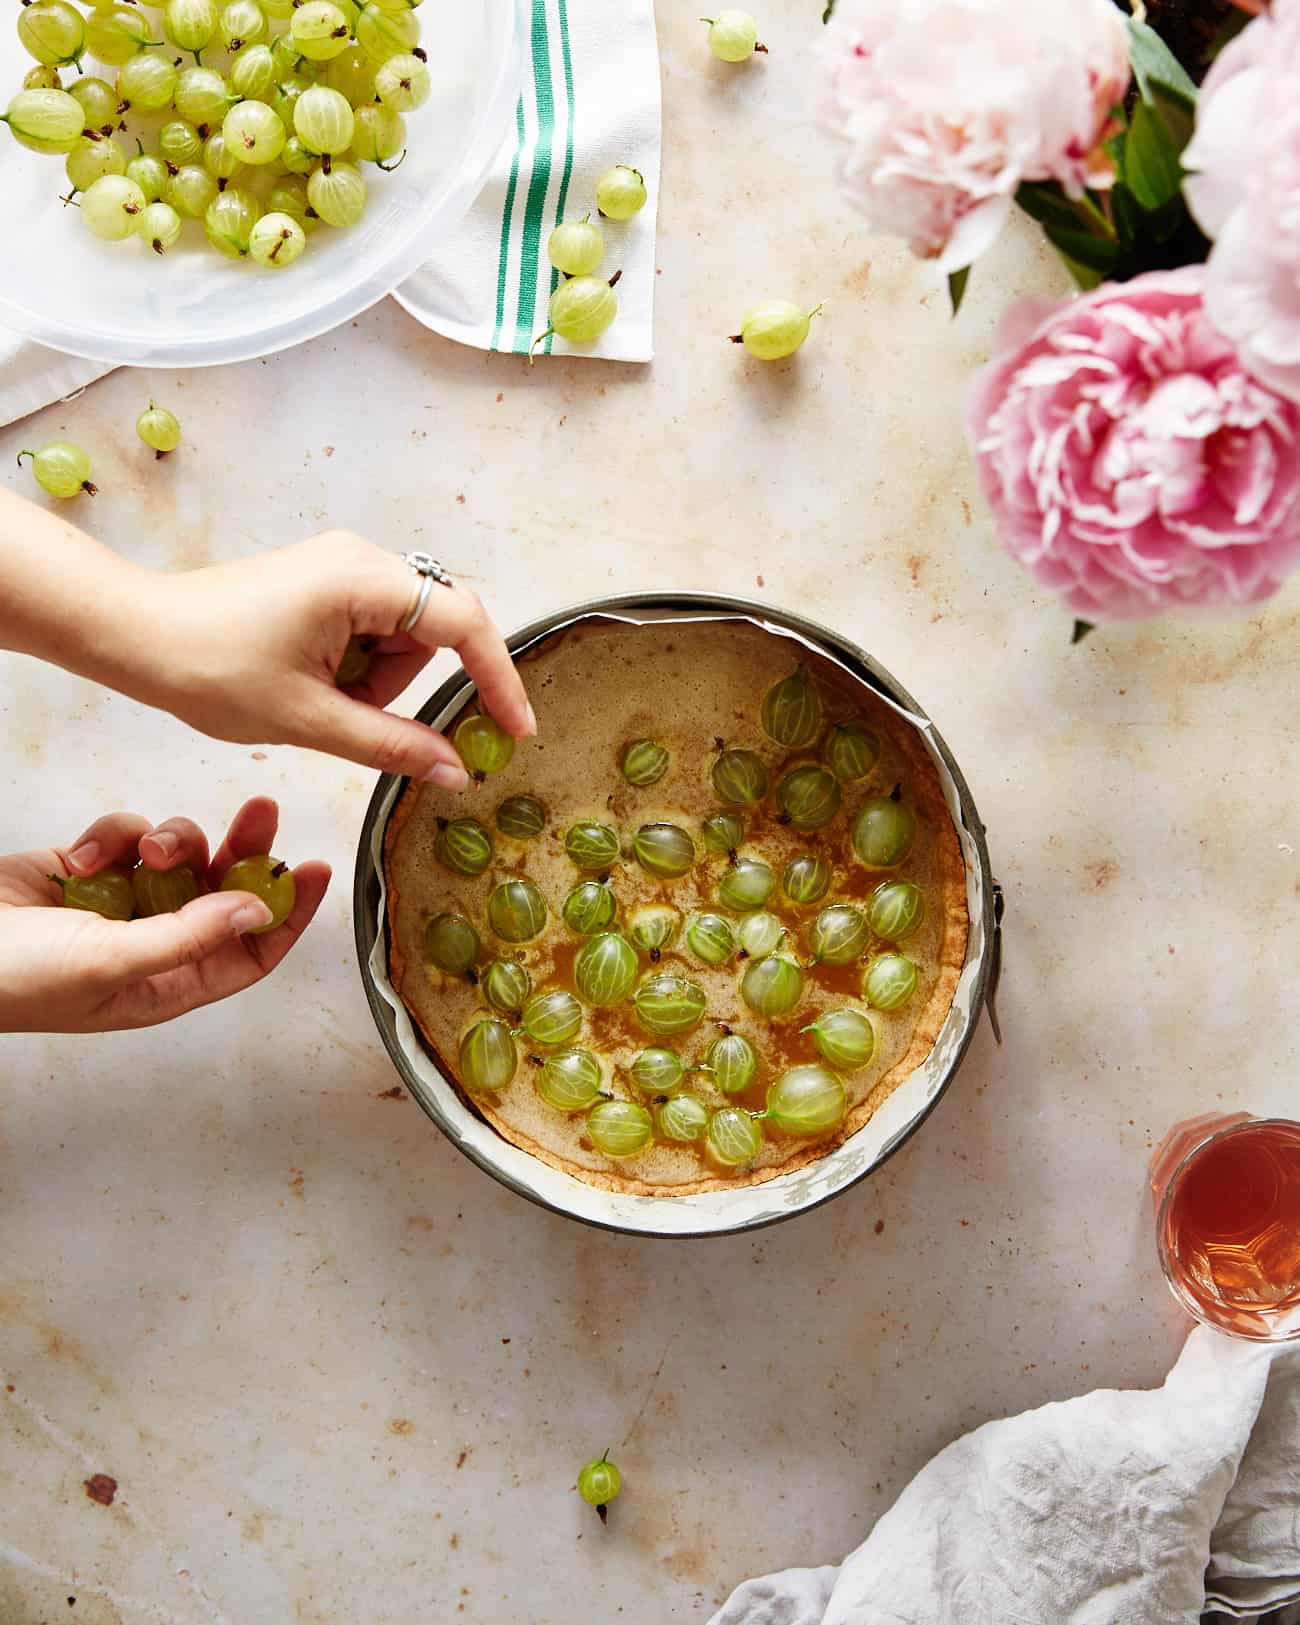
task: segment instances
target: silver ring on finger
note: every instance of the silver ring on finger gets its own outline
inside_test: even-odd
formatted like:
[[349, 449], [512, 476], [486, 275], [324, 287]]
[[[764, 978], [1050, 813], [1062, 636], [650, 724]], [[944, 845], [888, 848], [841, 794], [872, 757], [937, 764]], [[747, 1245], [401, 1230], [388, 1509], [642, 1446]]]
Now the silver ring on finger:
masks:
[[399, 624], [398, 632], [408, 632], [418, 622], [424, 610], [435, 582], [440, 585], [450, 587], [454, 585], [452, 577], [439, 562], [426, 552], [414, 551], [401, 554], [401, 558], [416, 575], [418, 579], [410, 609]]

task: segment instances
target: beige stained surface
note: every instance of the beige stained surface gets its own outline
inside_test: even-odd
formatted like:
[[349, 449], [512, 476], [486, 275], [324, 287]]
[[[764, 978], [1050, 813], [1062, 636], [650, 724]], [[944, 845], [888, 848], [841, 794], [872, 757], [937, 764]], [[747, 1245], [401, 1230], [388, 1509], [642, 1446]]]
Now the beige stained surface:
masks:
[[[956, 1084], [925, 1128], [877, 1177], [815, 1213], [754, 1237], [668, 1244], [594, 1233], [525, 1205], [460, 1158], [394, 1088], [358, 983], [350, 932], [350, 874], [370, 776], [322, 758], [220, 745], [52, 670], [0, 661], [0, 781], [6, 847], [68, 838], [108, 806], [219, 821], [255, 790], [281, 796], [284, 855], [330, 857], [338, 875], [309, 939], [269, 983], [234, 1002], [147, 1035], [0, 1040], [0, 1620], [5, 1625], [443, 1625], [693, 1622], [748, 1572], [838, 1558], [937, 1447], [982, 1420], [1101, 1385], [1159, 1382], [1185, 1329], [1156, 1272], [1142, 1185], [1148, 1147], [1180, 1115], [1221, 1104], [1279, 1111], [1296, 1102], [1300, 590], [1239, 623], [1120, 629], [1070, 649], [1067, 622], [996, 549], [972, 480], [960, 422], [963, 389], [1009, 296], [1061, 285], [1046, 256], [1019, 230], [978, 268], [956, 324], [935, 274], [864, 233], [833, 192], [821, 143], [802, 118], [810, 8], [779, 0], [762, 18], [771, 56], [738, 75], [710, 66], [687, 12], [662, 15], [666, 132], [657, 288], [659, 358], [651, 368], [484, 357], [427, 335], [390, 304], [291, 355], [201, 374], [118, 376], [0, 436], [0, 470], [32, 439], [70, 432], [93, 448], [102, 491], [89, 518], [125, 554], [163, 568], [191, 568], [339, 524], [433, 550], [475, 582], [507, 627], [591, 593], [666, 588], [736, 590], [819, 618], [872, 650], [929, 708], [967, 772], [1008, 898], [1002, 1050], [983, 1029]], [[751, 299], [788, 294], [828, 306], [799, 362], [762, 369], [724, 341]], [[577, 1466], [610, 1444], [627, 1486], [606, 1531], [569, 1491]], [[152, 393], [182, 416], [186, 449], [157, 466], [133, 439], [132, 419]], [[112, 1506], [87, 1497], [95, 1473], [117, 1480]]]

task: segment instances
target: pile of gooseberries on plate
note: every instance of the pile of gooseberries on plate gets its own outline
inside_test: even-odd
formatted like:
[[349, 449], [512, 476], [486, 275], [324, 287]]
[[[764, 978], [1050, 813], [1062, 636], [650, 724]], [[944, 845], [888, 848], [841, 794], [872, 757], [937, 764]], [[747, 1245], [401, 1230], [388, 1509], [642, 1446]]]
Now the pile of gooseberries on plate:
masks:
[[[217, 253], [275, 270], [293, 266], [322, 222], [337, 229], [358, 225], [367, 206], [366, 166], [396, 168], [406, 149], [406, 115], [427, 100], [431, 83], [414, 8], [421, 0], [177, 0], [146, 7], [133, 0], [98, 0], [87, 12], [67, 0], [24, 0], [17, 17], [17, 35], [34, 62], [0, 119], [19, 143], [36, 153], [63, 157], [70, 201], [89, 231], [105, 241], [133, 240], [163, 256], [181, 241], [187, 222], [197, 222]], [[103, 66], [104, 75], [85, 73], [86, 59]]]
[[[911, 854], [920, 825], [900, 785], [882, 794], [870, 782], [881, 765], [881, 740], [862, 720], [828, 716], [823, 690], [803, 664], [764, 693], [758, 719], [768, 751], [719, 742], [704, 772], [719, 805], [694, 827], [657, 817], [620, 829], [605, 816], [581, 816], [555, 829], [544, 805], [532, 795], [511, 794], [490, 813], [438, 818], [433, 856], [452, 875], [487, 878], [482, 920], [445, 908], [425, 924], [424, 959], [431, 971], [475, 985], [487, 1007], [472, 1016], [459, 1044], [460, 1079], [471, 1094], [492, 1095], [511, 1085], [533, 1087], [548, 1107], [580, 1122], [584, 1143], [610, 1159], [635, 1158], [656, 1144], [691, 1148], [720, 1171], [751, 1166], [768, 1136], [810, 1139], [835, 1132], [852, 1104], [844, 1078], [878, 1062], [882, 1018], [907, 1006], [918, 991], [921, 971], [902, 947], [925, 920], [925, 893], [897, 872]], [[628, 791], [660, 795], [682, 769], [674, 750], [660, 739], [639, 736], [618, 747], [613, 759]], [[452, 733], [467, 768], [480, 783], [513, 760], [515, 742], [487, 716], [467, 714]], [[567, 889], [551, 902], [524, 872], [526, 848], [548, 833], [573, 870]], [[534, 986], [528, 951], [550, 927], [574, 942], [568, 985]], [[591, 1014], [617, 1009], [643, 1038], [631, 1060], [616, 1062], [593, 1047]], [[745, 846], [759, 814], [810, 840], [778, 870]], [[810, 1020], [806, 1000], [825, 968], [852, 967], [860, 1003], [824, 1004]], [[750, 1032], [711, 1020], [705, 982], [719, 971], [731, 977]], [[866, 894], [845, 880], [820, 832], [843, 820], [843, 852], [876, 883]], [[804, 1049], [779, 1067], [764, 1052], [766, 1031], [789, 1022]], [[697, 907], [678, 908], [673, 889], [693, 875]], [[643, 901], [647, 879], [660, 895]]]

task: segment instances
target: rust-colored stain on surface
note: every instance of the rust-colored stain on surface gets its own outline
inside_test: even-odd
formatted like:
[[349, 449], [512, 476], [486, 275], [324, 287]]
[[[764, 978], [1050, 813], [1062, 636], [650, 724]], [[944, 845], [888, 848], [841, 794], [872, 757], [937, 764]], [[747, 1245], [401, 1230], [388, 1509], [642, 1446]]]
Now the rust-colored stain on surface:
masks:
[[303, 1170], [296, 1168], [291, 1168], [289, 1186], [292, 1195], [299, 1199], [303, 1199], [305, 1194], [305, 1180]]
[[399, 1417], [391, 1419], [388, 1423], [388, 1429], [393, 1435], [406, 1436], [414, 1432], [415, 1428], [414, 1422], [406, 1418]]
[[457, 1470], [461, 1470], [471, 1453], [471, 1449], [467, 1447], [461, 1449], [456, 1459], [455, 1466]]
[[405, 1098], [405, 1090], [400, 1086], [394, 1086], [386, 1090], [377, 1093], [375, 1099], [386, 1101], [399, 1101]]
[[1094, 890], [1103, 890], [1120, 875], [1120, 866], [1114, 859], [1104, 858], [1085, 865], [1085, 872]]
[[112, 1506], [118, 1487], [117, 1481], [109, 1475], [97, 1473], [83, 1482], [87, 1497], [101, 1506]]
[[883, 1233], [885, 1227], [885, 1223], [883, 1219], [878, 1219], [875, 1223], [873, 1228], [876, 1235], [879, 1235]]

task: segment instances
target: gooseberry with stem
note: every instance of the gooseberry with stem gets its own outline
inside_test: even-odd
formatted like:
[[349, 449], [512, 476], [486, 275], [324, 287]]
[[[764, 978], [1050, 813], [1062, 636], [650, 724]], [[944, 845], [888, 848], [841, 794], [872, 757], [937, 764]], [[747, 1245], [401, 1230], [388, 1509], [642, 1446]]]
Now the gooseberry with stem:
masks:
[[597, 183], [596, 193], [597, 207], [600, 214], [613, 220], [626, 221], [639, 212], [647, 200], [647, 192], [641, 171], [619, 163], [603, 173]]
[[832, 726], [828, 732], [823, 748], [823, 759], [828, 767], [841, 782], [849, 783], [859, 781], [869, 776], [875, 767], [880, 755], [880, 739], [874, 732], [857, 722], [842, 722]]
[[710, 1073], [718, 1088], [728, 1094], [738, 1094], [748, 1088], [756, 1075], [758, 1067], [758, 1056], [751, 1042], [741, 1034], [728, 1031], [712, 1043], [706, 1053], [705, 1063], [699, 1070]]
[[521, 1012], [532, 989], [532, 978], [525, 966], [514, 959], [496, 959], [488, 966], [481, 979], [481, 987], [487, 1002], [495, 1008], [507, 1012]]
[[634, 945], [654, 962], [659, 961], [663, 949], [671, 945], [681, 925], [681, 917], [677, 910], [666, 904], [649, 904], [636, 909], [627, 921], [628, 934]]
[[776, 788], [775, 799], [779, 812], [779, 821], [803, 832], [813, 831], [830, 822], [840, 810], [842, 798], [839, 782], [828, 769], [819, 765], [807, 764], [794, 769], [780, 780]]
[[221, 880], [220, 890], [250, 892], [266, 905], [271, 916], [266, 924], [251, 928], [254, 933], [270, 932], [283, 924], [292, 912], [296, 899], [296, 883], [292, 872], [286, 863], [272, 855], [256, 854], [237, 860], [226, 871]]
[[876, 1047], [875, 1030], [868, 1016], [848, 1006], [825, 1011], [810, 1025], [801, 1030], [805, 1033], [811, 1033], [817, 1049], [824, 1059], [834, 1066], [851, 1069], [866, 1065], [871, 1059]]
[[468, 977], [480, 954], [481, 946], [478, 934], [471, 922], [461, 914], [448, 911], [430, 918], [425, 928], [424, 939], [424, 956], [433, 967], [449, 975], [459, 977]]
[[250, 235], [249, 252], [255, 262], [267, 269], [284, 269], [295, 263], [301, 256], [306, 246], [306, 233], [301, 220], [286, 212], [267, 211], [255, 224]]
[[131, 879], [124, 873], [112, 866], [87, 877], [49, 875], [50, 879], [60, 887], [63, 907], [96, 913], [105, 918], [122, 921], [130, 919], [134, 908], [134, 898]]
[[83, 136], [86, 120], [81, 103], [68, 92], [58, 89], [30, 89], [19, 91], [10, 101], [0, 121], [7, 124], [11, 134], [20, 145], [38, 153], [67, 155]]
[[683, 976], [669, 972], [658, 972], [648, 977], [637, 990], [634, 999], [635, 1012], [642, 1026], [657, 1036], [670, 1036], [688, 1031], [697, 1025], [704, 1015], [707, 1001], [704, 991], [698, 984]]
[[604, 257], [605, 247], [603, 233], [587, 214], [580, 221], [562, 222], [553, 229], [547, 240], [547, 254], [552, 266], [566, 276], [584, 276], [593, 274], [599, 267]]
[[594, 871], [606, 869], [620, 856], [620, 844], [618, 834], [612, 827], [595, 820], [580, 820], [567, 830], [564, 839], [565, 851], [572, 862], [581, 870]]
[[607, 882], [589, 880], [580, 883], [568, 893], [562, 906], [562, 916], [569, 929], [581, 936], [589, 936], [605, 930], [613, 923], [617, 912], [617, 902]]
[[523, 1006], [520, 1031], [536, 1044], [548, 1047], [568, 1044], [580, 1031], [582, 1020], [582, 1008], [573, 994], [564, 989], [550, 989], [534, 996]]
[[85, 49], [85, 22], [80, 12], [64, 0], [29, 0], [18, 13], [17, 31], [20, 42], [31, 57], [40, 65], [56, 67], [78, 63]]
[[768, 901], [776, 885], [776, 877], [771, 868], [762, 860], [741, 858], [724, 872], [718, 887], [718, 898], [722, 904], [736, 912], [745, 912], [762, 908]]
[[708, 1108], [697, 1096], [682, 1092], [671, 1097], [660, 1105], [655, 1114], [656, 1126], [660, 1134], [667, 1139], [680, 1142], [693, 1142], [699, 1139], [707, 1127], [709, 1116]]
[[638, 962], [632, 946], [617, 932], [604, 932], [590, 938], [579, 951], [574, 961], [574, 977], [578, 993], [588, 1003], [595, 1006], [606, 1006], [619, 1003], [631, 993], [638, 971]]
[[489, 715], [476, 714], [463, 718], [453, 733], [453, 743], [467, 770], [477, 783], [482, 783], [488, 776], [505, 768], [513, 758], [516, 740]]
[[721, 800], [734, 806], [751, 806], [766, 797], [769, 785], [769, 775], [765, 764], [755, 752], [742, 749], [723, 750], [713, 765], [711, 776], [714, 787]]
[[727, 812], [712, 815], [704, 821], [701, 833], [706, 850], [733, 856], [744, 839], [745, 831], [744, 821], [738, 814]]
[[168, 203], [155, 200], [147, 204], [137, 219], [137, 233], [157, 255], [164, 255], [179, 241], [182, 230], [182, 221], [178, 212]]
[[707, 964], [715, 967], [726, 963], [735, 954], [736, 944], [732, 930], [727, 920], [716, 913], [705, 913], [694, 916], [688, 923], [685, 940], [692, 952]]
[[572, 343], [589, 344], [599, 338], [617, 316], [618, 300], [613, 290], [621, 276], [620, 271], [607, 281], [591, 275], [571, 277], [561, 281], [550, 297], [548, 305], [548, 328], [534, 339], [529, 351], [529, 360], [532, 365], [537, 347], [554, 334]]
[[776, 916], [762, 910], [746, 914], [739, 922], [736, 934], [742, 950], [748, 957], [761, 958], [775, 951], [785, 934], [782, 924]]
[[733, 343], [741, 344], [758, 359], [769, 361], [784, 359], [799, 349], [808, 336], [811, 319], [823, 309], [821, 303], [809, 310], [784, 300], [771, 300], [752, 307], [742, 319], [740, 331], [730, 336]]
[[412, 111], [423, 105], [429, 96], [431, 85], [428, 68], [420, 56], [413, 52], [398, 54], [388, 58], [374, 74], [374, 89], [380, 101], [400, 113]]
[[916, 816], [911, 807], [901, 801], [899, 786], [889, 796], [874, 798], [863, 804], [854, 817], [851, 827], [851, 842], [858, 860], [867, 868], [882, 869], [895, 867], [906, 858], [914, 842], [917, 825]]
[[587, 1463], [580, 1471], [577, 1483], [579, 1493], [584, 1502], [594, 1507], [604, 1524], [607, 1519], [607, 1506], [619, 1495], [621, 1488], [621, 1476], [616, 1466], [608, 1460], [609, 1453], [608, 1448], [600, 1458]]
[[18, 453], [17, 462], [20, 467], [24, 457], [32, 458], [32, 472], [37, 482], [49, 495], [61, 499], [68, 499], [82, 492], [92, 496], [97, 494], [97, 486], [90, 481], [91, 463], [89, 455], [81, 446], [69, 441], [53, 441], [45, 444], [35, 451], [23, 450]]
[[804, 749], [814, 743], [821, 729], [823, 712], [816, 686], [806, 667], [800, 664], [792, 674], [773, 685], [765, 694], [760, 708], [760, 720], [763, 728], [770, 738], [787, 749]]
[[824, 1065], [808, 1063], [788, 1069], [768, 1089], [764, 1117], [780, 1130], [794, 1136], [811, 1136], [827, 1132], [839, 1126], [847, 1109], [847, 1096], [842, 1081]]
[[755, 53], [767, 54], [767, 47], [758, 41], [758, 25], [753, 16], [739, 9], [728, 8], [719, 12], [716, 18], [706, 17], [699, 19], [708, 25], [707, 42], [711, 53], [719, 60], [732, 64], [740, 63], [751, 59]]
[[672, 1096], [681, 1086], [686, 1076], [686, 1068], [677, 1052], [663, 1047], [653, 1046], [639, 1051], [628, 1070], [633, 1083], [642, 1093], [652, 1096]]
[[570, 1112], [586, 1109], [601, 1096], [602, 1075], [600, 1063], [594, 1054], [582, 1049], [570, 1049], [545, 1058], [538, 1080], [538, 1091], [548, 1103], [559, 1110]]

